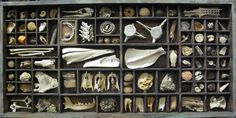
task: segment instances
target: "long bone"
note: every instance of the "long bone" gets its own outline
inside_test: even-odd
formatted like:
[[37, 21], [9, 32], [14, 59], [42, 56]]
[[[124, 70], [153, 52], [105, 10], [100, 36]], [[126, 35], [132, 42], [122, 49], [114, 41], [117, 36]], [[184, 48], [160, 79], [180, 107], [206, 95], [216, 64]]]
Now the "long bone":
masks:
[[32, 101], [29, 97], [30, 96], [27, 96], [23, 99], [11, 99], [12, 102], [24, 102], [27, 107], [29, 107], [29, 106]]
[[17, 109], [31, 109], [31, 107], [25, 106], [21, 106], [16, 104], [16, 102], [12, 102], [14, 103], [10, 105], [10, 109], [12, 109], [12, 112], [16, 112]]

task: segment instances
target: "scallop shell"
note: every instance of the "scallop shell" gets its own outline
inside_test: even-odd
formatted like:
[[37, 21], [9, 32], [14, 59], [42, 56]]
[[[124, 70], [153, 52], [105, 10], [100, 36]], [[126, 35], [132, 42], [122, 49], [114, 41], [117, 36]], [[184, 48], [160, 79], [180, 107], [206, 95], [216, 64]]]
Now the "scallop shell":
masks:
[[36, 26], [34, 22], [29, 22], [27, 25], [27, 27], [29, 31], [33, 31], [36, 30]]
[[14, 29], [16, 25], [14, 22], [9, 22], [7, 28], [7, 33], [11, 33]]

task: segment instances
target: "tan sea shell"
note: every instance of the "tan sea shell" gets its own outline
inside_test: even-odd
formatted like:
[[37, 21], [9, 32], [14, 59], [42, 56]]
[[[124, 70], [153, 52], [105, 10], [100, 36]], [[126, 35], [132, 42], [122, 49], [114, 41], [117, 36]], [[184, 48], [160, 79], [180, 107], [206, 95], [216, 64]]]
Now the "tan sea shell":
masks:
[[19, 30], [20, 32], [24, 32], [25, 30], [26, 25], [25, 24], [21, 24], [23, 25], [20, 25]]
[[36, 26], [34, 22], [29, 22], [27, 25], [27, 27], [29, 31], [33, 31], [36, 30]]
[[196, 31], [200, 31], [204, 30], [204, 25], [201, 23], [197, 21], [195, 21], [194, 24], [194, 30]]
[[20, 44], [24, 45], [26, 41], [25, 42], [26, 38], [24, 35], [20, 35], [18, 38], [18, 40], [19, 44]]

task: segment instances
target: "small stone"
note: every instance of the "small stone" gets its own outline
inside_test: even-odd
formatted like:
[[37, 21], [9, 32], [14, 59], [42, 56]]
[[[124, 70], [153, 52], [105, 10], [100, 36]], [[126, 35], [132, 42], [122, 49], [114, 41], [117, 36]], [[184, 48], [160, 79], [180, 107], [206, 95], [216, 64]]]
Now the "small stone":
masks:
[[209, 29], [213, 29], [214, 27], [214, 23], [213, 22], [209, 22], [207, 25], [208, 30]]
[[10, 68], [14, 68], [15, 66], [15, 62], [11, 60], [9, 61], [8, 62], [8, 67]]
[[187, 81], [191, 80], [193, 76], [191, 72], [192, 71], [183, 71], [181, 75], [183, 80]]
[[207, 39], [208, 42], [213, 42], [215, 39], [214, 35], [208, 35], [207, 37], [208, 41]]
[[214, 72], [208, 72], [207, 75], [207, 79], [210, 80], [214, 80], [215, 78], [216, 77]]
[[149, 9], [145, 7], [142, 7], [139, 11], [139, 15], [143, 17], [148, 16], [150, 16], [151, 13]]
[[220, 49], [219, 54], [223, 56], [225, 56], [227, 51], [227, 47], [224, 46], [224, 47]]
[[202, 68], [203, 67], [200, 61], [196, 60], [195, 59], [195, 64], [197, 68]]
[[129, 82], [123, 82], [123, 85], [126, 86], [130, 86], [134, 83], [131, 81]]
[[15, 77], [15, 75], [13, 74], [9, 74], [8, 77], [9, 80], [13, 80]]
[[36, 30], [36, 26], [34, 22], [29, 22], [27, 25], [27, 27], [29, 31], [33, 31]]
[[124, 93], [131, 93], [133, 91], [132, 87], [124, 87]]
[[212, 83], [210, 83], [209, 85], [208, 83], [207, 89], [208, 87], [208, 91], [213, 92], [217, 91], [216, 90], [216, 84]]
[[7, 91], [9, 92], [13, 92], [15, 90], [15, 86], [12, 84], [7, 84]]
[[227, 41], [229, 37], [228, 35], [220, 35], [219, 37], [219, 41], [221, 44], [225, 44]]
[[182, 54], [185, 56], [190, 56], [192, 54], [193, 50], [191, 47], [187, 46], [183, 46], [182, 49]]
[[187, 60], [183, 60], [182, 62], [184, 66], [190, 67], [191, 66], [191, 62]]
[[132, 73], [128, 72], [129, 73], [125, 73], [124, 77], [124, 81], [128, 82], [133, 80], [134, 77]]
[[198, 43], [202, 43], [204, 40], [204, 35], [201, 33], [199, 33], [195, 35], [195, 41]]

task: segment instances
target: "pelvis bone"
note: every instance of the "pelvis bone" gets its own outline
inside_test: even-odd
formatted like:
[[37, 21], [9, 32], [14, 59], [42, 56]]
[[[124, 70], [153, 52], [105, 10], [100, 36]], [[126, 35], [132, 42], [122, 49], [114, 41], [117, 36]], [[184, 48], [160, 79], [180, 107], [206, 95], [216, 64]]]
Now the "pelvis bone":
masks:
[[149, 49], [145, 50], [139, 49], [130, 48], [126, 50], [125, 55], [125, 63], [128, 68], [133, 69], [140, 68], [144, 68], [150, 66], [156, 62], [160, 56], [164, 55], [165, 53], [166, 55], [166, 51], [161, 47], [160, 47], [156, 49]]
[[75, 62], [79, 62], [94, 58], [100, 56], [107, 54], [114, 53], [114, 50], [110, 49], [97, 49], [81, 48], [65, 48], [63, 49], [62, 50], [62, 55], [63, 53], [62, 57], [65, 61], [66, 59], [67, 64], [70, 64]]
[[85, 92], [87, 89], [92, 89], [93, 92], [93, 87], [92, 82], [93, 76], [89, 73], [86, 71], [87, 72], [82, 75], [81, 90], [82, 88]]
[[68, 97], [64, 97], [65, 102], [63, 103], [65, 106], [64, 110], [65, 109], [69, 109], [77, 111], [85, 110], [90, 109], [95, 107], [95, 100], [93, 97], [93, 102], [89, 103], [84, 103], [78, 102], [77, 104], [73, 104], [70, 98]]
[[35, 92], [46, 92], [48, 90], [53, 89], [57, 87], [58, 87], [58, 83], [57, 79], [53, 78], [50, 76], [42, 72], [36, 72], [35, 76], [38, 80], [39, 83], [35, 83], [36, 90], [35, 88], [34, 91]]
[[213, 95], [210, 99], [210, 109], [219, 108], [226, 109], [226, 101], [224, 96], [222, 96], [218, 98], [217, 98], [214, 96]]

